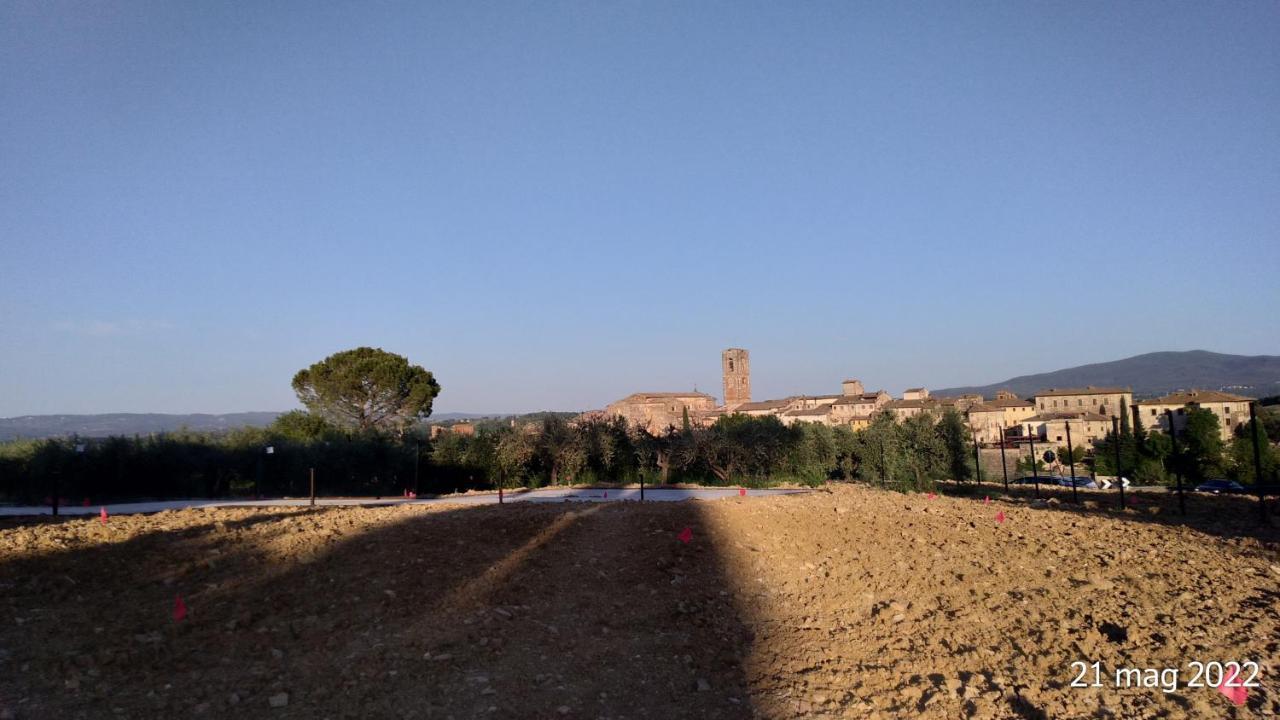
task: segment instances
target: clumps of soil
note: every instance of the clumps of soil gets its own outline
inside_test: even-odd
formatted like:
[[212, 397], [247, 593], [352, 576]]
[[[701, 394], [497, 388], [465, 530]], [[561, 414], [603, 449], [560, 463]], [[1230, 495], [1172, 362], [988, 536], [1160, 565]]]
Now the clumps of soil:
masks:
[[[911, 496], [858, 487], [840, 487], [799, 496], [699, 502], [354, 508], [193, 510], [87, 520], [5, 522], [0, 536], [0, 718], [201, 717], [323, 718], [572, 717], [601, 718], [979, 717], [1249, 717], [1280, 713], [1280, 695], [1272, 689], [1280, 661], [1280, 560], [1274, 535], [1257, 535], [1246, 516], [1201, 530], [1145, 511], [1078, 510], [1063, 503]], [[1114, 667], [1182, 667], [1191, 661], [1255, 660], [1262, 665], [1262, 684], [1239, 709], [1210, 689], [1071, 688], [1076, 660]], [[174, 598], [182, 597], [188, 615], [174, 621]]]

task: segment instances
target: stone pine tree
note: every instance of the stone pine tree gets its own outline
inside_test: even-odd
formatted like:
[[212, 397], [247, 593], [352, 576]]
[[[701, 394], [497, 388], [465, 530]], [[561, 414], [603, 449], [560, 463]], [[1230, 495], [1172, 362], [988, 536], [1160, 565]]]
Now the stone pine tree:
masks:
[[335, 426], [349, 430], [403, 433], [414, 422], [429, 416], [434, 398], [440, 393], [440, 386], [429, 371], [417, 365], [411, 365], [405, 357], [376, 348], [361, 347], [336, 353], [298, 372], [293, 378], [292, 385], [300, 401], [307, 409]]

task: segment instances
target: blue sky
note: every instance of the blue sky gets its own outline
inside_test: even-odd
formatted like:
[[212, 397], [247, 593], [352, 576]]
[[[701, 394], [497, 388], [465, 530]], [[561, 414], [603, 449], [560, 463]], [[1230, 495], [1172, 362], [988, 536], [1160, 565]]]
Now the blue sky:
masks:
[[871, 388], [971, 384], [1168, 348], [1280, 355], [1280, 3], [638, 3], [85, 3], [11, 1], [0, 7], [0, 413], [213, 412], [292, 408], [291, 374], [337, 350], [373, 344], [432, 369], [443, 386], [437, 412], [596, 408], [631, 391], [700, 389], [719, 395], [719, 350], [749, 347], [756, 398], [837, 390], [840, 379], [859, 376]]

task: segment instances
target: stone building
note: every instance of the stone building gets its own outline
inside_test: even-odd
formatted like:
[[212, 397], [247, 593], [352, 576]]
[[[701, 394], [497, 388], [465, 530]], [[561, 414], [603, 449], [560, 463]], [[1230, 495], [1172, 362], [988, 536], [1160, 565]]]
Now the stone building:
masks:
[[1111, 417], [1088, 411], [1060, 411], [1035, 414], [1019, 423], [1019, 434], [1026, 436], [1034, 436], [1042, 442], [1057, 446], [1065, 445], [1067, 441], [1067, 426], [1070, 425], [1071, 444], [1076, 445], [1087, 445], [1101, 441], [1112, 430]]
[[873, 393], [846, 394], [832, 401], [832, 420], [838, 423], [850, 422], [854, 417], [866, 417], [871, 416], [884, 407], [893, 399], [884, 390], [879, 390]]
[[738, 348], [731, 348], [722, 351], [722, 367], [724, 402], [724, 407], [729, 411], [734, 411], [741, 405], [751, 402], [751, 397], [749, 363], [749, 354], [747, 350]]
[[1018, 399], [1010, 393], [1002, 392], [997, 394], [997, 399], [990, 402], [969, 406], [967, 414], [969, 424], [978, 442], [985, 444], [995, 443], [1003, 440], [1006, 429], [1019, 426], [1036, 414], [1035, 404], [1031, 401]]
[[929, 413], [939, 417], [943, 411], [942, 405], [938, 400], [931, 398], [916, 398], [912, 399], [890, 400], [883, 407], [892, 414], [896, 421], [900, 422], [919, 414]]
[[1056, 389], [1052, 388], [1038, 392], [1035, 396], [1036, 409], [1040, 412], [1090, 412], [1109, 417], [1127, 410], [1132, 401], [1132, 391], [1128, 388], [1110, 388], [1088, 386], [1084, 388]]
[[430, 425], [430, 438], [435, 439], [446, 433], [450, 433], [462, 436], [475, 436], [475, 426], [469, 422], [461, 422], [450, 425]]
[[791, 425], [797, 422], [806, 422], [827, 425], [832, 425], [832, 405], [828, 403], [811, 407], [794, 408], [784, 412], [779, 416], [784, 425]]
[[1154, 429], [1169, 433], [1169, 416], [1165, 411], [1171, 411], [1176, 432], [1181, 433], [1185, 426], [1187, 409], [1196, 407], [1208, 410], [1217, 416], [1223, 440], [1230, 440], [1238, 426], [1249, 422], [1249, 405], [1253, 398], [1217, 391], [1192, 390], [1183, 392], [1176, 392], [1156, 399], [1138, 402], [1139, 415], [1146, 430]]
[[702, 424], [703, 416], [718, 409], [715, 398], [707, 394], [694, 391], [685, 393], [675, 392], [650, 392], [634, 393], [606, 407], [604, 415], [624, 417], [628, 423], [639, 426], [654, 434], [664, 433], [669, 427], [679, 428], [683, 426], [684, 416], [687, 410], [691, 424]]
[[920, 388], [910, 388], [904, 391], [902, 399], [905, 400], [921, 400], [928, 399], [930, 395], [928, 390], [922, 387]]

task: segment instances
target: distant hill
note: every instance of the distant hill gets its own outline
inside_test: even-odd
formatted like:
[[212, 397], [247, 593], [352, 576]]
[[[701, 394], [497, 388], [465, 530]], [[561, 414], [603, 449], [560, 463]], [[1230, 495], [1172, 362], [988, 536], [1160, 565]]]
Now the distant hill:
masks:
[[[208, 432], [224, 431], [244, 427], [264, 427], [271, 424], [282, 412], [243, 412], [226, 414], [165, 414], [131, 413], [70, 415], [35, 415], [0, 419], [0, 442], [22, 439], [35, 439], [76, 435], [83, 437], [130, 436], [175, 431], [184, 427], [193, 431]], [[538, 420], [545, 414], [554, 414], [571, 417], [577, 413], [535, 413], [527, 415], [517, 415], [509, 413], [467, 413], [455, 412], [429, 416], [427, 423], [451, 423], [463, 421], [499, 420], [515, 416], [519, 421]]]
[[1180, 352], [1153, 352], [1111, 362], [1091, 364], [1039, 374], [1022, 376], [989, 385], [946, 388], [933, 391], [936, 396], [978, 393], [990, 399], [998, 389], [1008, 389], [1024, 399], [1043, 389], [1083, 387], [1087, 385], [1131, 387], [1136, 396], [1145, 397], [1194, 388], [1226, 391], [1253, 397], [1262, 397], [1280, 393], [1280, 356], [1242, 356], [1195, 350]]
[[0, 441], [77, 435], [85, 437], [129, 436], [178, 430], [183, 427], [197, 431], [223, 431], [246, 426], [261, 427], [268, 426], [281, 412], [243, 412], [226, 414], [173, 414], [127, 413], [76, 415], [34, 415], [0, 419]]

